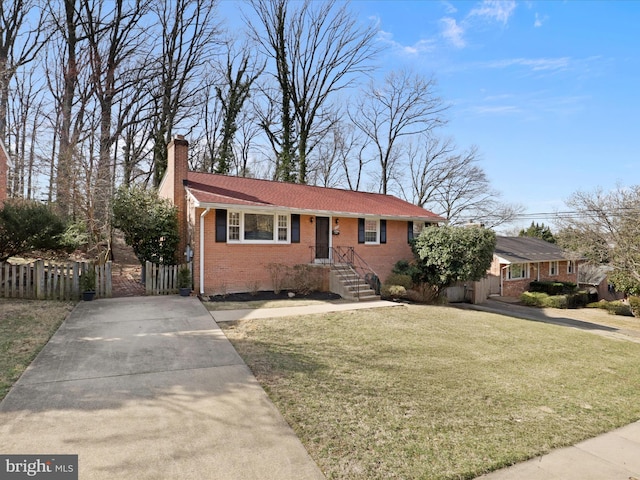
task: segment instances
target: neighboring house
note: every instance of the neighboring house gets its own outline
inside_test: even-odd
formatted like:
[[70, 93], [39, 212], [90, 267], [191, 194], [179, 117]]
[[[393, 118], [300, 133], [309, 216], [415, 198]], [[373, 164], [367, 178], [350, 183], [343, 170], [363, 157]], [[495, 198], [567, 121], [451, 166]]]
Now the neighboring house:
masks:
[[[370, 193], [188, 171], [188, 142], [179, 136], [169, 144], [167, 170], [159, 188], [160, 196], [172, 200], [178, 209], [181, 240], [180, 249], [188, 259], [193, 258], [195, 289], [203, 295], [274, 289], [268, 265], [277, 264], [287, 265], [314, 264], [326, 272], [326, 288], [335, 283], [330, 277], [330, 263], [343, 262], [347, 257], [366, 266], [384, 282], [397, 261], [413, 259], [409, 240], [426, 225], [439, 224], [444, 219], [424, 209], [392, 196]], [[340, 252], [347, 255], [340, 260]]]
[[12, 166], [9, 156], [2, 142], [0, 140], [0, 206], [8, 197], [8, 171]]
[[624, 294], [615, 291], [615, 290], [608, 280], [608, 275], [613, 271], [613, 267], [606, 265], [594, 265], [584, 264], [580, 266], [578, 274], [578, 284], [580, 288], [585, 290], [591, 295], [597, 295], [598, 300], [606, 300], [610, 301], [624, 298]]
[[562, 281], [578, 283], [578, 268], [581, 260], [574, 254], [565, 251], [556, 245], [537, 238], [529, 237], [510, 237], [498, 236], [489, 276], [495, 280], [494, 287], [491, 292], [503, 296], [518, 297], [524, 292], [529, 290], [529, 284], [533, 281]]

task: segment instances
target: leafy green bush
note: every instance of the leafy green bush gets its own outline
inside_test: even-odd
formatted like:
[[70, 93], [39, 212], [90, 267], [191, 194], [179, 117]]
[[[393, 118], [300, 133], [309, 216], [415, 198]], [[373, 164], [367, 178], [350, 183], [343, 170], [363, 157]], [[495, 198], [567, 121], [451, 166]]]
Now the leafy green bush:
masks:
[[528, 306], [541, 306], [544, 300], [544, 299], [548, 298], [548, 294], [539, 292], [523, 292], [520, 297], [520, 301], [524, 304]]
[[392, 269], [392, 273], [397, 274], [406, 275], [410, 275], [411, 270], [411, 266], [408, 260], [398, 260]]
[[598, 302], [593, 302], [586, 305], [587, 308], [598, 308], [606, 310], [610, 314], [614, 315], [627, 316], [633, 316], [631, 307], [623, 302], [619, 301], [610, 301], [610, 302], [602, 300]]
[[62, 247], [70, 251], [72, 251], [88, 243], [89, 241], [89, 235], [85, 221], [77, 221], [75, 222], [69, 223], [64, 231], [59, 237], [59, 242]]
[[556, 295], [572, 293], [576, 290], [576, 284], [572, 282], [565, 282], [543, 281], [532, 281], [529, 287], [529, 291], [534, 292], [540, 292], [545, 293], [552, 296]]
[[56, 250], [61, 248], [59, 237], [65, 230], [65, 225], [62, 219], [58, 216], [47, 206], [38, 202], [22, 200], [12, 200], [6, 202], [0, 210], [0, 261], [4, 261], [9, 257], [39, 249], [51, 249]]
[[137, 258], [142, 264], [146, 262], [170, 264], [174, 262], [179, 239], [177, 209], [168, 200], [160, 198], [156, 190], [147, 190], [141, 187], [126, 188], [122, 187], [116, 192], [113, 202], [113, 226], [120, 229], [124, 233], [126, 243], [132, 247]]
[[584, 307], [588, 303], [589, 297], [588, 292], [584, 291], [579, 291], [574, 293], [566, 295], [568, 304], [568, 308], [577, 308]]
[[556, 295], [552, 296], [547, 296], [543, 301], [541, 307], [555, 308], [564, 309], [568, 308], [568, 303], [566, 295]]
[[398, 285], [383, 285], [381, 288], [381, 296], [384, 298], [405, 298], [407, 295], [407, 290], [404, 286]]
[[406, 274], [401, 274], [393, 273], [385, 280], [385, 285], [391, 286], [395, 285], [399, 286], [403, 286], [406, 290], [411, 289], [413, 285], [413, 282], [411, 276]]
[[420, 235], [411, 245], [419, 274], [414, 277], [414, 283], [428, 283], [439, 293], [445, 288], [459, 281], [477, 281], [484, 277], [491, 264], [496, 243], [496, 234], [491, 230], [483, 228], [469, 228], [450, 226], [444, 226], [436, 228], [425, 228]]
[[577, 305], [584, 298], [586, 304], [586, 293], [582, 292], [572, 295], [554, 295], [552, 296], [542, 292], [524, 292], [520, 297], [521, 302], [528, 306], [566, 309], [567, 308], [573, 308], [572, 305]]
[[632, 296], [628, 298], [629, 304], [629, 305], [633, 315], [636, 317], [640, 317], [640, 297], [636, 296]]

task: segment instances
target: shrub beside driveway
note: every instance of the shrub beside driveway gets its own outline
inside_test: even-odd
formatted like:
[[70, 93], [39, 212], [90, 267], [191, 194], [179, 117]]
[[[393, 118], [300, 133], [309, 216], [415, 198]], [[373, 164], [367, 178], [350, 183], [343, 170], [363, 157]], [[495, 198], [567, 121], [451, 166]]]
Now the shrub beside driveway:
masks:
[[640, 374], [637, 364], [640, 343], [615, 341], [572, 329], [481, 312], [429, 306], [410, 306], [401, 308], [365, 310], [289, 318], [245, 321], [221, 326], [328, 478], [361, 479], [413, 478], [438, 479], [469, 478], [573, 443], [640, 419], [640, 403], [636, 400]]

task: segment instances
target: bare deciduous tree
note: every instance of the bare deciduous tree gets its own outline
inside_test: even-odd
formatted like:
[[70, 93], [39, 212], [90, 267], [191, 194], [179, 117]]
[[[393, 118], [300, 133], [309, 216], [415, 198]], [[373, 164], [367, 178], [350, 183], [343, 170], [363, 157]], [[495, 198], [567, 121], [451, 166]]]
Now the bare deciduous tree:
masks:
[[418, 146], [410, 145], [408, 149], [408, 161], [410, 174], [411, 194], [404, 197], [410, 199], [417, 205], [423, 207], [433, 199], [437, 193], [439, 187], [455, 170], [455, 166], [452, 161], [452, 157], [456, 148], [451, 139], [442, 139], [427, 132], [422, 138]]
[[441, 99], [435, 95], [435, 80], [403, 71], [389, 73], [380, 87], [372, 81], [357, 104], [356, 109], [350, 113], [350, 118], [371, 142], [380, 165], [380, 191], [385, 195], [389, 189], [389, 182], [394, 173], [394, 167], [401, 155], [399, 142], [405, 137], [427, 132], [445, 123], [443, 114], [447, 107]]
[[[275, 72], [270, 72], [279, 88], [264, 88], [263, 93], [268, 100], [266, 111], [261, 114], [260, 123], [272, 146], [276, 157], [274, 177], [280, 180], [294, 182], [296, 177], [296, 167], [294, 133], [294, 116], [293, 118], [288, 54], [287, 53], [287, 31], [288, 25], [287, 8], [290, 0], [250, 0], [265, 32], [260, 31], [257, 26], [246, 20], [255, 41], [262, 46], [263, 53], [275, 63]], [[278, 112], [279, 122], [275, 120], [275, 112]]]
[[220, 85], [215, 87], [217, 99], [221, 105], [222, 121], [222, 129], [219, 149], [216, 156], [217, 164], [215, 171], [218, 173], [227, 174], [231, 171], [231, 167], [235, 163], [233, 145], [238, 126], [237, 122], [245, 103], [249, 96], [252, 85], [263, 72], [265, 64], [259, 65], [251, 52], [249, 45], [245, 43], [240, 49], [242, 53], [235, 53], [231, 44], [229, 42], [226, 58], [226, 66], [224, 70], [223, 81]]
[[640, 214], [640, 185], [628, 187], [620, 186], [609, 192], [598, 189], [592, 192], [575, 192], [566, 203], [575, 213], [572, 217], [564, 216], [559, 221], [562, 228], [557, 236], [558, 243], [565, 248], [571, 248], [595, 263], [608, 262], [614, 269], [611, 279], [617, 290], [634, 295], [640, 295], [640, 224], [637, 219]]
[[[37, 12], [34, 10], [40, 10], [40, 3], [30, 0], [1, 0], [0, 5], [0, 141], [5, 141], [8, 102], [10, 84], [19, 69], [33, 60], [45, 44], [44, 33], [44, 24], [47, 18], [44, 11]], [[36, 25], [30, 25], [30, 20], [38, 19]]]
[[513, 221], [518, 214], [522, 212], [523, 207], [501, 202], [500, 193], [491, 187], [490, 182], [484, 170], [480, 167], [477, 147], [473, 146], [461, 153], [456, 153], [456, 148], [450, 140], [439, 141], [427, 135], [427, 145], [420, 160], [412, 162], [411, 170], [414, 184], [413, 193], [418, 204], [428, 207], [454, 224], [466, 223], [470, 221], [484, 224], [488, 229]]
[[279, 124], [264, 123], [265, 128], [270, 129], [270, 135], [278, 139], [276, 155], [280, 158], [276, 170], [278, 179], [307, 183], [308, 157], [315, 147], [330, 130], [337, 113], [331, 104], [334, 94], [352, 85], [355, 80], [372, 69], [371, 61], [379, 51], [374, 41], [377, 31], [372, 25], [360, 26], [348, 9], [348, 4], [341, 4], [334, 0], [319, 2], [305, 0], [299, 8], [289, 13], [289, 0], [252, 0], [252, 4], [262, 24], [263, 33], [255, 25], [251, 25], [253, 34], [267, 55], [275, 62], [276, 70], [274, 76], [279, 87], [278, 98], [270, 96], [270, 104], [280, 104], [280, 120]]
[[160, 49], [157, 61], [158, 68], [155, 73], [156, 83], [153, 88], [156, 104], [156, 124], [154, 130], [153, 184], [158, 186], [166, 169], [167, 157], [167, 145], [171, 139], [174, 127], [183, 120], [193, 114], [198, 103], [202, 100], [201, 95], [205, 86], [204, 74], [215, 51], [219, 28], [215, 20], [216, 2], [211, 0], [180, 0], [176, 1], [162, 0], [157, 2], [154, 12], [158, 20]]
[[98, 162], [96, 171], [95, 202], [96, 220], [102, 223], [107, 222], [112, 190], [112, 146], [120, 134], [123, 127], [121, 119], [126, 117], [126, 112], [134, 103], [127, 103], [123, 110], [124, 115], [114, 121], [114, 106], [123, 92], [128, 91], [131, 83], [140, 83], [139, 71], [144, 71], [144, 63], [138, 61], [143, 55], [147, 31], [141, 23], [142, 19], [148, 12], [152, 0], [115, 0], [112, 7], [104, 0], [95, 0], [91, 2], [83, 2], [80, 17], [81, 27], [86, 38], [89, 53], [93, 91], [100, 113], [100, 142]]
[[36, 81], [36, 74], [33, 69], [17, 74], [15, 78], [15, 86], [11, 91], [9, 108], [11, 121], [7, 135], [11, 140], [9, 144], [13, 146], [14, 160], [12, 195], [29, 199], [34, 198], [35, 191], [36, 163], [36, 147], [38, 138], [44, 119], [44, 99], [42, 98], [43, 86]]

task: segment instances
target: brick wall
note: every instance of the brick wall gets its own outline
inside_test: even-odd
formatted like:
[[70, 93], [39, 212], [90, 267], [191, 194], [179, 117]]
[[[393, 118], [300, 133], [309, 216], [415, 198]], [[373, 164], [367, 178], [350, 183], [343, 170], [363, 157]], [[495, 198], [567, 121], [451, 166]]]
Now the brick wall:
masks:
[[158, 189], [159, 197], [171, 200], [177, 208], [178, 212], [178, 222], [180, 237], [180, 242], [178, 246], [177, 261], [184, 262], [184, 252], [187, 245], [189, 232], [188, 230], [186, 193], [182, 182], [187, 178], [188, 166], [188, 142], [181, 136], [177, 136], [168, 144], [167, 167], [163, 179]]
[[568, 261], [558, 261], [558, 275], [550, 275], [550, 266], [549, 262], [530, 263], [529, 278], [523, 279], [507, 279], [507, 269], [500, 269], [505, 265], [500, 265], [494, 258], [490, 271], [491, 274], [502, 275], [502, 295], [510, 297], [518, 297], [524, 292], [529, 290], [529, 286], [531, 282], [536, 280], [545, 281], [572, 282], [577, 284], [577, 262], [574, 268], [574, 273], [571, 274], [567, 273], [567, 267]]
[[[287, 265], [306, 264], [312, 263], [313, 252], [309, 247], [315, 245], [315, 222], [311, 223], [309, 215], [300, 215], [300, 243], [284, 244], [239, 244], [215, 242], [215, 211], [211, 209], [205, 218], [205, 244], [204, 291], [207, 295], [224, 293], [245, 292], [255, 290], [273, 290], [273, 283], [267, 266], [271, 263], [278, 263]], [[357, 218], [341, 218], [339, 220], [340, 235], [331, 235], [331, 246], [354, 247], [356, 251], [378, 274], [382, 281], [390, 274], [394, 264], [401, 259], [409, 260], [413, 257], [407, 241], [407, 222], [395, 221], [387, 221], [387, 244], [375, 245], [363, 245], [357, 243]], [[197, 259], [200, 251], [199, 218], [204, 209], [195, 209], [192, 243]], [[197, 260], [194, 266], [197, 289], [199, 290], [200, 274], [200, 264]], [[331, 218], [331, 228], [335, 228], [335, 218]]]

